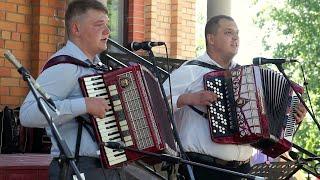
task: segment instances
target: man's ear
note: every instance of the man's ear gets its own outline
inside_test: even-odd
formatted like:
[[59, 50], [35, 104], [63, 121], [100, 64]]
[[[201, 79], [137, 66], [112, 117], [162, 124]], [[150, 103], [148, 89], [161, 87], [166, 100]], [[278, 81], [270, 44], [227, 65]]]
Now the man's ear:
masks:
[[214, 41], [215, 37], [214, 34], [207, 34], [207, 43], [210, 45], [214, 45]]
[[71, 29], [71, 33], [75, 36], [79, 36], [80, 34], [79, 26], [81, 26], [77, 23], [72, 23]]

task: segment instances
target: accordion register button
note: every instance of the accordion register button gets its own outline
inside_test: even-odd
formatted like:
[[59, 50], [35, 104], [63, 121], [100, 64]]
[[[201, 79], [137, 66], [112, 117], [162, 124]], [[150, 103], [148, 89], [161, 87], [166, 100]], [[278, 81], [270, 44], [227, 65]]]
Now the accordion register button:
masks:
[[116, 85], [109, 85], [108, 87], [109, 91], [112, 91], [117, 89]]
[[119, 125], [122, 126], [127, 125], [127, 121], [123, 120], [121, 121], [119, 121]]
[[121, 105], [121, 101], [119, 100], [115, 100], [117, 101], [113, 101], [113, 105], [116, 106]]
[[116, 90], [109, 90], [110, 94], [110, 96], [113, 96], [118, 95], [118, 91]]
[[128, 127], [129, 126], [121, 126], [120, 129], [121, 127], [121, 131], [125, 131], [129, 130]]
[[122, 110], [122, 106], [120, 105], [118, 106], [114, 106], [114, 111], [118, 111]]
[[130, 136], [125, 136], [123, 137], [124, 141], [131, 141], [132, 139], [132, 137]]
[[124, 145], [128, 146], [132, 146], [133, 144], [133, 142], [131, 141], [129, 141], [124, 143], [126, 144]]

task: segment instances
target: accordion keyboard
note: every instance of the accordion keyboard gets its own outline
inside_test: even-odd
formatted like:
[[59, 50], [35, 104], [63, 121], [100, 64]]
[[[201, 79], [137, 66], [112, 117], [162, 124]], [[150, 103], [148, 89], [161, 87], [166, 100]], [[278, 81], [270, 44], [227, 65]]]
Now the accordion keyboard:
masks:
[[159, 160], [151, 157], [146, 157], [142, 154], [126, 150], [113, 150], [103, 146], [107, 142], [119, 142], [124, 143], [126, 147], [130, 147], [148, 152], [159, 153], [175, 152], [176, 146], [171, 129], [169, 118], [159, 84], [158, 80], [144, 67], [140, 65], [133, 65], [128, 67], [123, 68], [108, 72], [96, 74], [80, 77], [78, 80], [84, 97], [93, 97], [106, 99], [111, 108], [111, 110], [105, 114], [105, 118], [96, 118], [89, 115], [99, 148], [99, 156], [104, 167], [108, 168], [119, 167], [125, 164], [144, 158], [144, 160], [148, 159], [148, 163], [154, 164], [159, 162]]
[[[87, 88], [88, 96], [89, 97], [105, 98], [109, 105], [114, 107], [106, 113], [104, 118], [100, 119], [101, 118], [96, 118], [97, 125], [100, 133], [101, 139], [104, 142], [117, 142], [121, 141], [125, 142], [125, 146], [129, 146], [133, 144], [132, 139], [128, 130], [128, 126], [124, 115], [123, 108], [121, 104], [119, 96], [115, 85], [109, 85], [108, 90], [110, 94], [109, 98], [108, 93], [103, 81], [103, 78], [100, 74], [99, 76], [95, 76], [84, 78], [84, 81]], [[107, 159], [110, 165], [114, 165], [123, 162], [128, 161], [124, 150], [115, 150], [105, 147], [104, 150], [105, 150]], [[119, 129], [116, 120], [116, 115], [119, 119], [120, 131]]]

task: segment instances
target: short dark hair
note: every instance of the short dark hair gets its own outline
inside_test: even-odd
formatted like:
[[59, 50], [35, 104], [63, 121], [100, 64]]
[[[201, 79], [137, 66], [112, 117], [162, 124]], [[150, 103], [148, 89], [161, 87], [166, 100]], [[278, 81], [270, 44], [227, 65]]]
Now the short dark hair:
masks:
[[226, 19], [231, 21], [235, 21], [234, 20], [232, 17], [225, 15], [218, 15], [216, 16], [215, 16], [209, 19], [206, 24], [205, 28], [205, 32], [206, 46], [207, 44], [207, 35], [210, 34], [215, 34], [217, 31], [219, 27], [219, 21], [222, 19]]
[[70, 36], [71, 26], [71, 22], [72, 22], [74, 18], [86, 13], [88, 10], [92, 9], [101, 11], [107, 14], [108, 14], [108, 11], [106, 7], [100, 2], [96, 0], [73, 0], [68, 6], [65, 16], [65, 26], [67, 31], [67, 35]]

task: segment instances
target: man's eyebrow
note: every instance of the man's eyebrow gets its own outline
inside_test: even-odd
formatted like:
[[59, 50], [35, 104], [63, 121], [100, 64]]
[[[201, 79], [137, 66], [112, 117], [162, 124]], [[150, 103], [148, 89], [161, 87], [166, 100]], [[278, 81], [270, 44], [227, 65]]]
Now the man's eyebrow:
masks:
[[104, 21], [106, 20], [98, 20], [94, 22], [96, 24], [108, 22], [108, 20]]
[[239, 29], [227, 28], [225, 28], [224, 31], [233, 31], [239, 33]]

